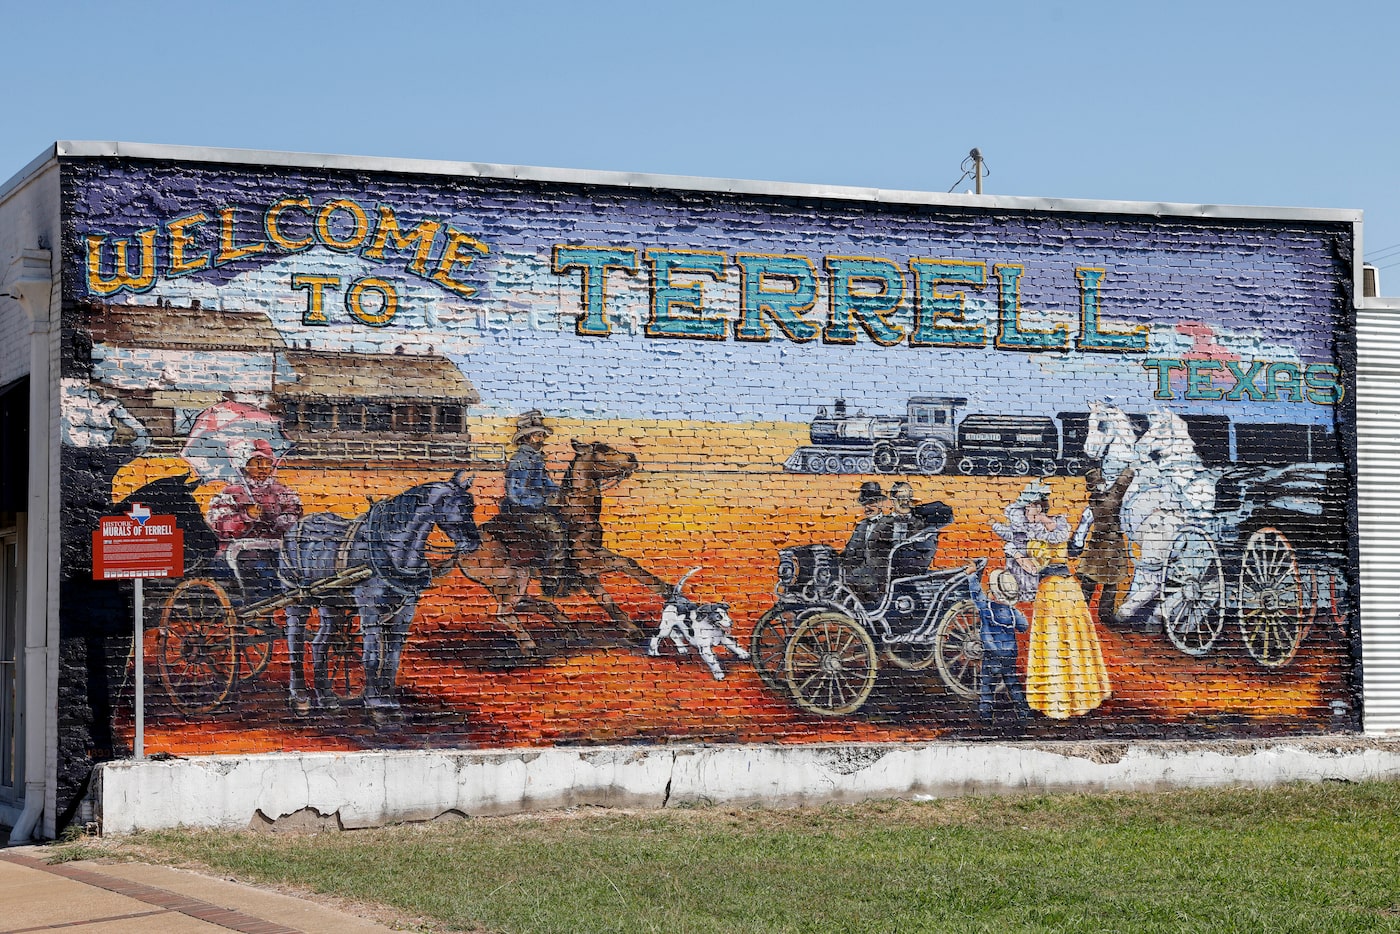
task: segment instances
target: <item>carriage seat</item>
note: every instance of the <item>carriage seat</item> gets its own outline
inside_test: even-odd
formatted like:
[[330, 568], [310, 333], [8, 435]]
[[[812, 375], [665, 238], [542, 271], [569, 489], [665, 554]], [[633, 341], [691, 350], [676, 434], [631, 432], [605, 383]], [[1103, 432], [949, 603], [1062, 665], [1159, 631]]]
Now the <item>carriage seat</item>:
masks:
[[953, 521], [954, 515], [952, 508], [944, 503], [936, 501], [915, 505], [910, 514], [921, 523], [922, 528], [895, 545], [890, 551], [887, 581], [926, 574], [935, 558], [941, 530]]
[[927, 573], [936, 555], [940, 529], [930, 528], [918, 532], [894, 546], [889, 557], [888, 580], [893, 581], [898, 579]]
[[[852, 590], [868, 610], [873, 610], [885, 599], [886, 593], [895, 580], [926, 574], [936, 554], [939, 528], [927, 528], [913, 534], [892, 547], [877, 580], [864, 581], [865, 587], [852, 586]], [[849, 585], [854, 584], [848, 573], [846, 581]]]

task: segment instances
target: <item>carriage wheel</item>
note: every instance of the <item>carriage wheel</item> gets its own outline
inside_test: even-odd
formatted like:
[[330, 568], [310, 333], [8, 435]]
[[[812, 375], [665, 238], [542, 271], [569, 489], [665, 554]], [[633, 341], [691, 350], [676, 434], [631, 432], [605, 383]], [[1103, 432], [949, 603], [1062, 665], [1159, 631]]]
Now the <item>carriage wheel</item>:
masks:
[[1294, 549], [1283, 533], [1271, 527], [1258, 529], [1249, 537], [1242, 556], [1238, 598], [1240, 628], [1246, 650], [1261, 666], [1280, 667], [1288, 664], [1295, 655], [1304, 631], [1303, 585]]
[[185, 713], [206, 712], [215, 708], [226, 699], [237, 677], [238, 665], [238, 621], [226, 592], [214, 581], [196, 578], [181, 582], [165, 602], [157, 642], [157, 660], [163, 684], [172, 702]]
[[271, 658], [274, 639], [273, 633], [263, 625], [263, 621], [259, 619], [238, 627], [238, 677], [241, 682], [249, 681], [261, 675], [267, 668]]
[[1029, 476], [1031, 473], [1031, 461], [1027, 458], [1021, 457], [1016, 459], [1012, 462], [1011, 469], [1012, 475], [1021, 476]]
[[957, 467], [958, 472], [963, 475], [971, 475], [975, 472], [977, 464], [972, 457], [964, 457], [959, 460]]
[[940, 676], [947, 687], [956, 695], [967, 698], [977, 698], [984, 649], [980, 639], [981, 619], [976, 606], [971, 600], [962, 600], [950, 607], [939, 622], [935, 638], [935, 657]]
[[1161, 595], [1160, 609], [1166, 634], [1174, 646], [1183, 653], [1194, 657], [1208, 653], [1224, 629], [1226, 610], [1226, 596], [1223, 570], [1217, 548], [1202, 530], [1188, 526], [1180, 532], [1173, 542], [1167, 561]]
[[1054, 477], [1058, 472], [1059, 467], [1055, 460], [1049, 459], [1042, 459], [1037, 462], [1036, 466], [1036, 470], [1039, 475], [1043, 477]]
[[764, 684], [775, 690], [783, 690], [785, 686], [782, 673], [788, 640], [803, 617], [813, 612], [811, 608], [799, 608], [775, 606], [763, 614], [755, 624], [750, 641], [750, 649], [752, 662]]
[[327, 659], [327, 675], [332, 692], [343, 700], [356, 700], [362, 697], [365, 685], [362, 640], [358, 624], [353, 627], [347, 625], [338, 628], [329, 641]]
[[874, 687], [878, 663], [875, 646], [866, 630], [846, 614], [834, 612], [819, 612], [803, 620], [789, 639], [784, 655], [785, 681], [796, 704], [805, 711], [825, 716], [852, 714], [864, 704]]

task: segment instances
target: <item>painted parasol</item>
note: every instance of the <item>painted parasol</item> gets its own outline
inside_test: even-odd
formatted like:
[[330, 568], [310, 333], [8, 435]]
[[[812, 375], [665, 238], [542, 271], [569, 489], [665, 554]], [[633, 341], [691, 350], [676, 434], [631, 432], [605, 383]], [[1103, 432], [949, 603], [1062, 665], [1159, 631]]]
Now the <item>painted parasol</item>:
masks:
[[205, 483], [213, 481], [236, 482], [242, 480], [241, 469], [253, 452], [266, 445], [279, 460], [291, 446], [291, 442], [282, 434], [280, 418], [262, 409], [238, 402], [223, 402], [205, 409], [195, 420], [181, 454]]

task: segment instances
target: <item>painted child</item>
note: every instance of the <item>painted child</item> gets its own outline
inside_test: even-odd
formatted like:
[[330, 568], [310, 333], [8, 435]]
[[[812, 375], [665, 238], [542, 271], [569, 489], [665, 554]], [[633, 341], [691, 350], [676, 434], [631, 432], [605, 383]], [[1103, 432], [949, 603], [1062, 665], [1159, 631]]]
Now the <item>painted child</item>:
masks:
[[1020, 595], [1016, 577], [1006, 569], [994, 571], [990, 577], [991, 601], [981, 589], [977, 564], [971, 563], [967, 566], [971, 595], [980, 615], [980, 641], [983, 648], [983, 655], [979, 687], [979, 715], [986, 720], [992, 719], [996, 689], [1003, 684], [1013, 703], [1018, 721], [1029, 715], [1029, 707], [1018, 670], [1017, 633], [1028, 631], [1029, 625], [1026, 617], [1014, 606]]

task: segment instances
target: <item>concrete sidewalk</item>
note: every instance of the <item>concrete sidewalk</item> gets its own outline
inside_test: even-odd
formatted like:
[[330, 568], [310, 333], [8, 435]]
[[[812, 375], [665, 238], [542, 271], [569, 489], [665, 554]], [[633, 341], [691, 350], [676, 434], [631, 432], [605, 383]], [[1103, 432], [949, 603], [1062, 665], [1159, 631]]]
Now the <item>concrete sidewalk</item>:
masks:
[[350, 914], [293, 897], [187, 871], [140, 863], [95, 860], [53, 864], [45, 862], [49, 851], [41, 847], [14, 847], [0, 850], [0, 934], [61, 930], [117, 932], [212, 932], [233, 930], [250, 934], [354, 934], [391, 931], [387, 927]]

